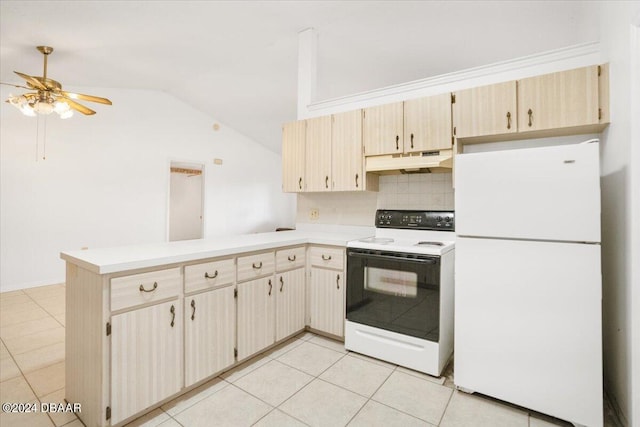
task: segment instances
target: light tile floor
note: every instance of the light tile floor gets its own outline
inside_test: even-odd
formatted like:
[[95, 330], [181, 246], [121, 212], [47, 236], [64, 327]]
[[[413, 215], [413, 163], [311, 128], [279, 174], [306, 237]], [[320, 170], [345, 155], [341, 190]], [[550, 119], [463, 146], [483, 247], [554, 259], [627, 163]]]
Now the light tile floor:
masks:
[[[448, 367], [443, 378], [437, 378], [344, 350], [342, 343], [309, 333], [303, 333], [271, 350], [254, 358], [132, 422], [130, 426], [161, 427], [234, 426], [370, 426], [515, 427], [542, 427], [567, 426], [571, 424], [496, 400], [481, 396], [465, 394], [454, 390], [452, 366]], [[0, 294], [0, 402], [63, 402], [64, 394], [65, 351], [64, 344], [64, 285], [55, 285]], [[1, 427], [24, 426], [82, 426], [73, 413], [33, 414], [0, 413]], [[605, 401], [606, 427], [620, 426]]]

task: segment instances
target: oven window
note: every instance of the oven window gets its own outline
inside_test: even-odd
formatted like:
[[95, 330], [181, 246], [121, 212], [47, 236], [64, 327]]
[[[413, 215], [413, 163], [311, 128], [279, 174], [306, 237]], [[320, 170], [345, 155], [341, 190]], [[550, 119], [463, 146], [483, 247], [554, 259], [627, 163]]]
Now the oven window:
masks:
[[374, 267], [365, 267], [364, 289], [369, 291], [384, 294], [403, 297], [411, 297], [415, 298], [417, 295], [417, 287], [418, 277], [417, 273], [404, 271], [392, 270]]
[[418, 260], [394, 259], [392, 255], [359, 253], [354, 248], [348, 252], [347, 263], [347, 302], [346, 317], [350, 321], [435, 342], [439, 341], [440, 289], [440, 261], [437, 257], [429, 262], [422, 262]]

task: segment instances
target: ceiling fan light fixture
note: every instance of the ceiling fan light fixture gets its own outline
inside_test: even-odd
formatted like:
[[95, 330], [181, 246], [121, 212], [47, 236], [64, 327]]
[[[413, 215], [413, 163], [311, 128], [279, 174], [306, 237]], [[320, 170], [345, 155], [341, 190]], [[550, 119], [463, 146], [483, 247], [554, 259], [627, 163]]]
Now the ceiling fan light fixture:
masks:
[[73, 110], [69, 109], [68, 110], [58, 114], [61, 119], [66, 119], [71, 118], [74, 114]]
[[70, 105], [62, 100], [56, 100], [54, 103], [54, 111], [60, 115], [70, 110]]
[[53, 113], [54, 109], [53, 101], [52, 103], [49, 99], [45, 99], [43, 100], [37, 100], [33, 108], [34, 109], [36, 113], [46, 115]]

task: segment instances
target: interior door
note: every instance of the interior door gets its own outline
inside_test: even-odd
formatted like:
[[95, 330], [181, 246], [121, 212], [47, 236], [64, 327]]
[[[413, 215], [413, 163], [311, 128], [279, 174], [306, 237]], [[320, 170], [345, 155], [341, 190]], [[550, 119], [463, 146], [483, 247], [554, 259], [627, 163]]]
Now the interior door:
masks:
[[602, 425], [602, 350], [600, 245], [567, 243], [467, 238], [458, 238], [456, 242], [455, 288], [455, 379], [456, 385], [583, 425]]

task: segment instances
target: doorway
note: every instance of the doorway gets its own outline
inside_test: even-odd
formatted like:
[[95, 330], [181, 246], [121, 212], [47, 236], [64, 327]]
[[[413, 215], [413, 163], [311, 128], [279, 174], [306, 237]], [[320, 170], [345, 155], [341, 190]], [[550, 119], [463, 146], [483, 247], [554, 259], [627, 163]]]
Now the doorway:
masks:
[[172, 161], [170, 165], [169, 210], [169, 223], [168, 241], [199, 239], [203, 237], [203, 174], [204, 164], [177, 162]]

